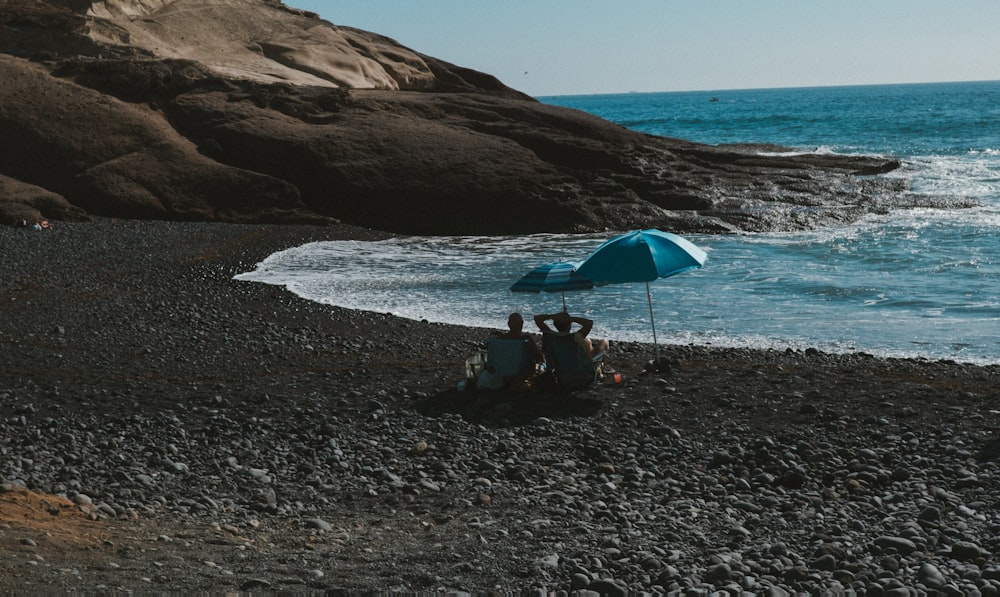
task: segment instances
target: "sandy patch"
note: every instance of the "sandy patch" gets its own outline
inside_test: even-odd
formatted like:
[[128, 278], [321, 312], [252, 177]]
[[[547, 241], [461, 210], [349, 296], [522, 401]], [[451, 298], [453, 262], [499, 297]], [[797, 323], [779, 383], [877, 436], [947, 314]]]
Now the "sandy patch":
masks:
[[75, 504], [64, 497], [34, 492], [19, 487], [0, 495], [0, 550], [25, 550], [53, 548], [77, 548], [85, 546], [97, 547], [104, 544], [109, 535], [102, 521], [92, 520]]

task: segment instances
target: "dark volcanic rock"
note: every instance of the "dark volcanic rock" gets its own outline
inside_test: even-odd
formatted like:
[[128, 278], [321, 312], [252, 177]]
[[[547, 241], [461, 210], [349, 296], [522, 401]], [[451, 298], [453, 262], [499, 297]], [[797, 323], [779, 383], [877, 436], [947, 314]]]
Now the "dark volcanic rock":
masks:
[[656, 226], [678, 230], [728, 231], [808, 228], [855, 219], [867, 213], [929, 202], [906, 194], [904, 182], [877, 177], [900, 166], [892, 159], [822, 155], [777, 156], [753, 146], [715, 147], [636, 133], [580, 112], [543, 105], [486, 75], [413, 52], [382, 36], [335, 25], [270, 0], [215, 0], [198, 2], [14, 0], [0, 4], [0, 151], [0, 175], [48, 192], [46, 202], [16, 193], [0, 202], [0, 220], [75, 218], [85, 214], [116, 217], [243, 222], [320, 222], [336, 219], [373, 228], [406, 233], [511, 233], [621, 229]]
[[465, 358], [481, 347], [488, 330], [401, 319], [389, 314], [347, 310], [300, 299], [281, 287], [231, 279], [278, 249], [324, 240], [374, 240], [385, 235], [357, 227], [166, 222], [98, 218], [88, 223], [59, 222], [45, 233], [0, 226], [0, 530], [1, 594], [194, 594], [265, 590], [270, 594], [347, 593], [692, 595], [997, 594], [1000, 546], [1000, 465], [992, 459], [1000, 417], [1000, 367], [791, 350], [754, 350], [665, 344], [658, 349], [671, 370], [646, 371], [653, 345], [616, 341], [607, 359], [626, 380], [572, 393], [456, 390]]

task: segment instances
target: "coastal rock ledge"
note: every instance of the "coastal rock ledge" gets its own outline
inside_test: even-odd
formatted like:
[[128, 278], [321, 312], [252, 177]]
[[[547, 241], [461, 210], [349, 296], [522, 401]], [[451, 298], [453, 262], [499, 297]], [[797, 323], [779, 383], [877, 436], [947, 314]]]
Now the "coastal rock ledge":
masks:
[[808, 154], [783, 155], [773, 147], [705, 145], [636, 133], [582, 112], [544, 105], [487, 75], [415, 52], [383, 36], [333, 24], [274, 0], [6, 0], [0, 3], [0, 219], [7, 224], [40, 219], [85, 220], [92, 216], [140, 219], [317, 224], [335, 220], [390, 232], [421, 234], [487, 234], [588, 231], [656, 226], [681, 231], [797, 230], [850, 221], [870, 212], [951, 202], [908, 194], [905, 180], [880, 176], [901, 166], [895, 159]]

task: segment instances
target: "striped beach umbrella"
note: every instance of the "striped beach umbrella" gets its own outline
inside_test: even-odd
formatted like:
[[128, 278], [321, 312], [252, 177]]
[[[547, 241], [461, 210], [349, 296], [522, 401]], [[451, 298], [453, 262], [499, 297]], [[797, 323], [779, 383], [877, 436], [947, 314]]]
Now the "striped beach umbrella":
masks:
[[558, 292], [562, 293], [563, 309], [566, 310], [565, 291], [586, 290], [594, 287], [595, 283], [579, 275], [574, 264], [565, 262], [554, 262], [537, 267], [523, 276], [509, 288], [514, 292]]

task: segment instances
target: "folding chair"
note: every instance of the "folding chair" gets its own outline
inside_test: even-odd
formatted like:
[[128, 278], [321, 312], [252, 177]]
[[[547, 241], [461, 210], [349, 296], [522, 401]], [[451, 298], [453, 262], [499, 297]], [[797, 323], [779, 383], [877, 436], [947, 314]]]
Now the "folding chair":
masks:
[[[492, 383], [496, 386], [503, 387], [515, 381], [526, 379], [535, 372], [535, 363], [527, 339], [489, 338], [487, 341], [485, 371], [489, 373]], [[502, 383], [498, 383], [494, 380], [502, 380]]]
[[591, 387], [596, 383], [599, 375], [599, 367], [604, 357], [603, 353], [590, 357], [582, 346], [576, 342], [575, 338], [571, 335], [544, 333], [542, 339], [542, 349], [546, 359], [547, 369], [553, 373], [558, 386], [567, 389], [583, 389]]

